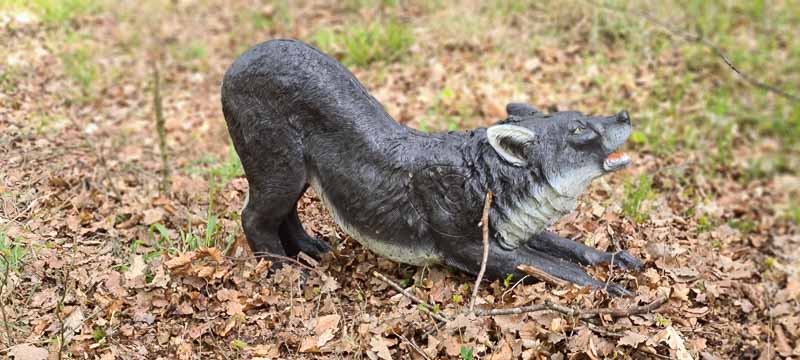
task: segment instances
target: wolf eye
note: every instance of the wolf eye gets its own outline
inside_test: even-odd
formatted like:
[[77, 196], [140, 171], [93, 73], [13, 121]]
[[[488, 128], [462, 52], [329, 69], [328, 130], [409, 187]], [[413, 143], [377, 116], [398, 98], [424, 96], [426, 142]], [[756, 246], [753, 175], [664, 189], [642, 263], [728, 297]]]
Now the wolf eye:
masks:
[[582, 127], [578, 127], [574, 129], [573, 132], [574, 135], [579, 135], [583, 132], [583, 128]]

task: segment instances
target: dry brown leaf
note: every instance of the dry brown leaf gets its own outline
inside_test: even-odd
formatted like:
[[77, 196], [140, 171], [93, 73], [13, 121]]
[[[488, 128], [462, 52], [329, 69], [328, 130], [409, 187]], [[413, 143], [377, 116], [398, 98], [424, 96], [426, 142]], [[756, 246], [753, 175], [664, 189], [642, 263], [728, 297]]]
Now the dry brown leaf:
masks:
[[491, 355], [490, 360], [499, 360], [512, 359], [513, 355], [512, 350], [509, 344], [504, 340], [499, 344], [499, 350], [495, 352]]
[[165, 211], [159, 207], [158, 208], [154, 208], [146, 210], [142, 213], [144, 214], [143, 221], [145, 225], [151, 225], [155, 223], [162, 222], [165, 215]]
[[216, 262], [221, 262], [222, 260], [222, 254], [219, 248], [213, 247], [208, 247], [204, 248], [201, 248], [196, 251], [198, 255], [200, 258], [207, 257]]
[[789, 340], [785, 334], [782, 326], [775, 326], [775, 339], [776, 349], [778, 353], [787, 358], [792, 355], [793, 351], [791, 346]]
[[314, 328], [314, 334], [320, 335], [328, 331], [332, 331], [334, 334], [338, 329], [338, 324], [341, 318], [341, 316], [337, 314], [328, 315], [322, 316], [316, 319], [316, 324]]
[[14, 346], [10, 349], [9, 355], [16, 360], [47, 360], [49, 355], [48, 350], [44, 348], [40, 348], [29, 344], [22, 344]]
[[624, 336], [619, 339], [618, 344], [620, 346], [626, 346], [637, 347], [641, 343], [647, 340], [648, 338], [647, 336], [636, 333], [632, 331], [626, 331]]
[[668, 335], [665, 341], [670, 348], [678, 360], [691, 360], [693, 359], [691, 355], [687, 349], [685, 345], [684, 340], [679, 331], [677, 331], [673, 326], [669, 326], [665, 329]]
[[193, 351], [191, 342], [182, 342], [178, 347], [177, 351], [178, 359], [181, 360], [187, 360], [192, 359], [192, 355]]
[[278, 344], [259, 344], [261, 345], [256, 345], [249, 347], [249, 351], [250, 351], [252, 355], [260, 357], [272, 358], [276, 358], [280, 356], [280, 352], [279, 349]]
[[374, 335], [370, 341], [370, 349], [377, 354], [380, 359], [387, 360], [392, 360], [391, 353], [384, 338], [378, 335]]
[[226, 307], [226, 311], [229, 316], [245, 316], [244, 312], [243, 311], [244, 306], [240, 303], [238, 301], [233, 300], [229, 301], [228, 300]]
[[188, 266], [196, 256], [196, 252], [187, 252], [171, 258], [165, 262], [166, 267], [172, 271], [177, 273], [185, 272], [188, 268]]
[[297, 350], [301, 353], [319, 353], [320, 351], [319, 344], [318, 346], [319, 338], [316, 336], [310, 336], [305, 338], [304, 338], [301, 344]]
[[142, 255], [135, 255], [131, 260], [131, 264], [128, 270], [125, 274], [126, 283], [126, 287], [131, 288], [140, 288], [145, 286], [145, 275], [146, 265], [144, 259]]

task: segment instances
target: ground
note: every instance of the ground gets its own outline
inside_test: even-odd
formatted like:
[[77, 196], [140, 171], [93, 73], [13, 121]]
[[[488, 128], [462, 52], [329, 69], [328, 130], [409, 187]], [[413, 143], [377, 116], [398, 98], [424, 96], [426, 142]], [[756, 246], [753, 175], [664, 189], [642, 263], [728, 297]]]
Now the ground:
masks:
[[[627, 358], [800, 358], [800, 102], [800, 14], [798, 1], [522, 2], [349, 0], [294, 2], [202, 1], [0, 0], [0, 260], [0, 353], [20, 359], [59, 358], [249, 358]], [[574, 212], [554, 227], [560, 234], [602, 249], [626, 249], [646, 262], [642, 273], [624, 273], [607, 268], [591, 269], [597, 276], [621, 283], [639, 294], [631, 298], [609, 298], [604, 292], [550, 284], [516, 285], [518, 278], [480, 286], [478, 308], [501, 308], [550, 302], [582, 309], [627, 309], [667, 295], [669, 302], [653, 312], [616, 318], [606, 315], [585, 320], [552, 311], [472, 318], [464, 315], [470, 301], [474, 278], [440, 267], [418, 268], [380, 259], [342, 233], [312, 192], [301, 199], [301, 216], [309, 231], [332, 244], [333, 252], [318, 263], [305, 257], [273, 274], [268, 263], [248, 256], [238, 216], [248, 186], [229, 140], [220, 108], [219, 87], [225, 68], [248, 46], [279, 36], [308, 40], [345, 63], [398, 121], [427, 132], [486, 126], [504, 117], [505, 103], [524, 100], [542, 109], [607, 114], [628, 109], [636, 129], [625, 149], [635, 160], [627, 170], [595, 182]], [[439, 324], [427, 311], [373, 276], [374, 271], [393, 279], [451, 321]], [[154, 68], [159, 70], [167, 155], [164, 162], [155, 115]], [[776, 88], [768, 91], [736, 74], [715, 51], [715, 47], [747, 77]]]

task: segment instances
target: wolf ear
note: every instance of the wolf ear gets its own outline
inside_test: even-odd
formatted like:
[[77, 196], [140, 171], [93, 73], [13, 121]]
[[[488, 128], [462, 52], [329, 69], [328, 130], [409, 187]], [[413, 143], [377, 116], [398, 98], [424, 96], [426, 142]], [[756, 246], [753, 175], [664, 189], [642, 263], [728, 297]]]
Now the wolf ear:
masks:
[[536, 108], [528, 104], [524, 103], [510, 103], [506, 105], [506, 111], [509, 116], [517, 116], [522, 117], [527, 116], [531, 116], [539, 112]]
[[497, 153], [504, 159], [515, 166], [525, 166], [528, 162], [526, 152], [526, 148], [535, 138], [535, 133], [528, 129], [520, 126], [505, 124], [491, 126], [487, 130], [487, 137], [490, 144]]

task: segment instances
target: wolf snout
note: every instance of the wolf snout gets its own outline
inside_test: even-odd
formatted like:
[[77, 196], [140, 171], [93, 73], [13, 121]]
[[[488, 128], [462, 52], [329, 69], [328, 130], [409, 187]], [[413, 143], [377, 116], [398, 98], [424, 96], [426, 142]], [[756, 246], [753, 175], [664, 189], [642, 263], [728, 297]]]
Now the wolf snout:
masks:
[[618, 122], [626, 124], [630, 124], [630, 120], [629, 113], [625, 110], [623, 110], [617, 114], [616, 119]]

